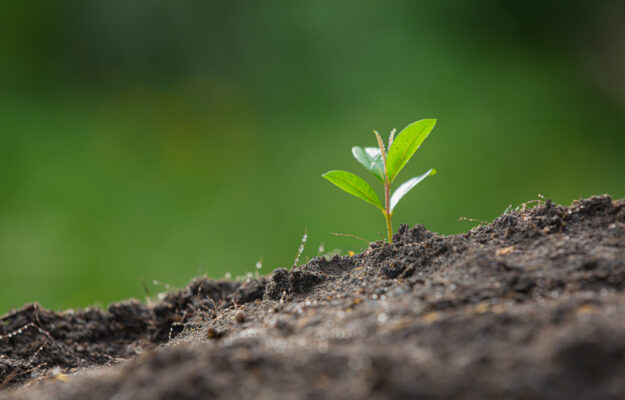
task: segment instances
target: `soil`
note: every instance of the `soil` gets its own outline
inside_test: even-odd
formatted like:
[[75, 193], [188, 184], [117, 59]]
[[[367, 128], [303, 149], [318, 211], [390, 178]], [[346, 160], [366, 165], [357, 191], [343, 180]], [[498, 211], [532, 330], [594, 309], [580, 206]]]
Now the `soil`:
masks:
[[111, 305], [106, 311], [91, 309], [54, 313], [33, 304], [0, 317], [0, 399], [114, 399], [279, 398], [308, 399], [400, 398], [445, 399], [625, 399], [625, 200], [614, 201], [608, 196], [596, 196], [563, 208], [549, 201], [527, 210], [524, 206], [464, 234], [441, 236], [422, 227], [401, 226], [392, 243], [374, 242], [361, 255], [315, 259], [293, 270], [277, 269], [268, 277], [242, 282], [195, 279], [185, 288], [147, 305], [134, 300]]

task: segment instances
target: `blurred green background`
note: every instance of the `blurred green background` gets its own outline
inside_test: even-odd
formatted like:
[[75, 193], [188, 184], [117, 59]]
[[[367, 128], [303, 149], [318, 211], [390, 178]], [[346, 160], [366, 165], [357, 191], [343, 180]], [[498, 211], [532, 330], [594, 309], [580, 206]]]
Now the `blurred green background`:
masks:
[[304, 256], [314, 256], [321, 241], [326, 249], [361, 250], [365, 243], [349, 238], [331, 236], [330, 232], [352, 233], [375, 241], [385, 228], [379, 211], [339, 190], [319, 176], [330, 169], [345, 169], [370, 178], [351, 156], [351, 145], [374, 145], [373, 128], [385, 133], [421, 118], [438, 118], [437, 127], [399, 177], [400, 182], [433, 166], [440, 172], [410, 193], [397, 208], [394, 223], [422, 223], [432, 230], [447, 234], [467, 231], [472, 225], [457, 218], [493, 219], [508, 207], [543, 195], [565, 204], [579, 197], [605, 193], [625, 197], [625, 47], [624, 2], [616, 1], [380, 1], [111, 1], [77, 1], [8, 1], [0, 9], [0, 313], [34, 300], [51, 308], [81, 307], [145, 295], [142, 282], [162, 281], [180, 287], [199, 274], [220, 277], [256, 271], [255, 263], [262, 257], [262, 274], [292, 264], [305, 228], [310, 235]]

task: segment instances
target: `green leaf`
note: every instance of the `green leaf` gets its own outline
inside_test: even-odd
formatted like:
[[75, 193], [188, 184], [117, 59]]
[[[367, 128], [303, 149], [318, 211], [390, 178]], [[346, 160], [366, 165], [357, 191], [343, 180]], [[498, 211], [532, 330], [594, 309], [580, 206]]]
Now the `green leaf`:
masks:
[[428, 176], [436, 174], [436, 169], [430, 169], [424, 174], [410, 179], [399, 186], [392, 195], [390, 201], [390, 207], [391, 213], [395, 207], [400, 200], [414, 187], [424, 179]]
[[356, 160], [368, 170], [373, 175], [382, 182], [384, 182], [384, 167], [382, 157], [379, 149], [374, 147], [369, 147], [363, 148], [355, 145], [352, 149], [352, 153]]
[[387, 164], [389, 180], [392, 183], [400, 171], [411, 158], [434, 127], [436, 119], [424, 119], [413, 123], [404, 128], [393, 142], [387, 157]]
[[349, 172], [339, 170], [335, 170], [326, 173], [322, 176], [343, 190], [373, 205], [383, 211], [384, 209], [378, 196], [368, 183], [356, 175]]

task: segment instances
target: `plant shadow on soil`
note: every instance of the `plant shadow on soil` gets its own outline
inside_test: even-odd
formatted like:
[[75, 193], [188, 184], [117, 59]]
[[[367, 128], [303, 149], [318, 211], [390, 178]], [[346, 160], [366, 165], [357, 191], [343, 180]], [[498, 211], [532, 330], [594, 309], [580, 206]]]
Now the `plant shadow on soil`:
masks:
[[149, 306], [134, 300], [111, 305], [107, 311], [91, 309], [55, 313], [32, 304], [0, 317], [0, 398], [13, 399], [114, 399], [275, 398], [414, 398], [616, 399], [625, 397], [625, 200], [614, 201], [606, 195], [574, 202], [569, 208], [547, 202], [534, 208], [509, 212], [464, 234], [443, 237], [418, 225], [411, 229], [402, 224], [392, 243], [374, 242], [363, 252], [350, 257], [316, 258], [294, 270], [276, 269], [270, 276], [244, 282], [195, 279], [186, 287]]

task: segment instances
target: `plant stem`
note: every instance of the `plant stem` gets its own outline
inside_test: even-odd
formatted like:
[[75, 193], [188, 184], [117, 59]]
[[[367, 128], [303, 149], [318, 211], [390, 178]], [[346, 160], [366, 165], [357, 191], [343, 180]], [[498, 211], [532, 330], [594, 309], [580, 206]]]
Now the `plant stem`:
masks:
[[385, 201], [385, 210], [384, 214], [386, 221], [387, 228], [388, 234], [388, 243], [392, 243], [392, 224], [391, 220], [392, 216], [392, 212], [390, 209], [390, 184], [388, 178], [388, 174], [384, 183]]
[[[390, 209], [390, 194], [391, 184], [388, 172], [386, 151], [385, 150], [383, 141], [378, 132], [374, 131], [380, 150], [383, 161], [385, 181], [384, 182], [385, 204], [385, 209], [383, 213], [385, 217], [386, 221], [387, 228], [388, 234], [388, 243], [392, 243], [392, 225], [391, 220], [392, 216], [392, 212]], [[394, 135], [393, 131], [389, 140], [389, 149], [392, 142], [392, 139]]]
[[393, 215], [385, 213], [386, 222], [388, 234], [388, 243], [392, 243], [392, 224], [391, 220], [392, 216]]

